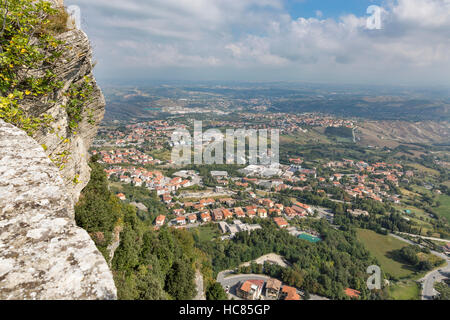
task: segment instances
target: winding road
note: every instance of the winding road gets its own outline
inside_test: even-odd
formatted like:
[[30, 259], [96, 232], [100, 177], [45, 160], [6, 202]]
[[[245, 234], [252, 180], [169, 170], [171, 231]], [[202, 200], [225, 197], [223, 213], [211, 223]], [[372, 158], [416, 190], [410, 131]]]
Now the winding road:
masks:
[[[437, 293], [438, 292], [434, 289], [434, 285], [436, 282], [440, 282], [445, 279], [450, 277], [450, 261], [449, 257], [444, 254], [435, 251], [431, 251], [431, 253], [445, 260], [446, 261], [446, 265], [442, 267], [437, 270], [434, 270], [428, 273], [422, 278], [418, 281], [422, 284], [422, 300], [433, 300]], [[418, 245], [411, 241], [394, 234], [390, 234], [390, 236], [410, 244], [414, 245]], [[418, 246], [424, 247], [420, 245]]]
[[443, 242], [448, 243], [450, 243], [450, 240], [439, 238], [423, 236], [419, 235], [406, 233], [399, 232], [397, 233], [412, 237], [424, 239], [430, 240]]

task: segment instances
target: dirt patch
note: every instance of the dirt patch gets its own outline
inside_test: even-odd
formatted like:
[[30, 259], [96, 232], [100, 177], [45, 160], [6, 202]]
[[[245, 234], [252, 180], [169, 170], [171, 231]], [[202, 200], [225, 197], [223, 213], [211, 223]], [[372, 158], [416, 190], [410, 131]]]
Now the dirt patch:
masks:
[[[272, 253], [260, 257], [253, 261], [256, 262], [258, 264], [264, 264], [265, 260], [266, 261], [270, 263], [274, 263], [280, 266], [284, 267], [288, 267], [289, 263], [285, 260], [285, 258], [279, 255]], [[245, 262], [247, 263], [244, 263], [240, 266], [249, 266], [251, 262]]]

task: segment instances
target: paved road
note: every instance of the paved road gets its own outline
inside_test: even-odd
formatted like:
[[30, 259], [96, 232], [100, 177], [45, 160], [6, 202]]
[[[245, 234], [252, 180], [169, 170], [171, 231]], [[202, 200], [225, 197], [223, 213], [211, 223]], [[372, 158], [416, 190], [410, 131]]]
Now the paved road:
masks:
[[[434, 289], [434, 285], [436, 282], [440, 282], [445, 279], [450, 277], [450, 261], [449, 257], [442, 253], [434, 251], [431, 251], [431, 253], [445, 260], [446, 261], [446, 265], [442, 267], [437, 270], [432, 271], [426, 274], [423, 278], [418, 281], [422, 283], [422, 300], [432, 300], [437, 293], [438, 292]], [[414, 245], [418, 245], [411, 241], [403, 238], [397, 235], [391, 234], [389, 235], [393, 237], [410, 244]], [[419, 245], [421, 247], [424, 246]]]
[[230, 289], [228, 293], [229, 299], [242, 300], [241, 298], [237, 297], [236, 293], [238, 285], [241, 282], [252, 279], [261, 280], [267, 281], [270, 277], [262, 275], [250, 274], [243, 274], [226, 276], [231, 272], [228, 270], [218, 274], [217, 280], [224, 288], [228, 286]]
[[438, 293], [434, 288], [434, 284], [437, 282], [441, 282], [450, 276], [450, 265], [448, 261], [447, 262], [447, 266], [443, 267], [438, 270], [433, 271], [427, 274], [425, 277], [420, 280], [422, 283], [422, 300], [433, 300], [434, 298]]
[[311, 206], [312, 209], [318, 211], [318, 217], [319, 219], [323, 218], [327, 219], [332, 225], [334, 219], [334, 215], [331, 209], [326, 208], [317, 206]]
[[425, 239], [430, 240], [443, 242], [450, 243], [450, 240], [438, 238], [424, 236], [413, 234], [399, 232], [399, 234], [401, 234], [413, 237]]

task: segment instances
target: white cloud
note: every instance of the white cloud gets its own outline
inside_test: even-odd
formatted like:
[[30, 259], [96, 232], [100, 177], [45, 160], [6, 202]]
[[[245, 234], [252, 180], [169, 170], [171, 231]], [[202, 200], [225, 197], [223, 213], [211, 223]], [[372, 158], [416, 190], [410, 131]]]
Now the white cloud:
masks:
[[397, 5], [393, 7], [392, 11], [394, 15], [400, 22], [413, 24], [422, 27], [450, 27], [450, 0], [399, 0]]
[[313, 76], [323, 80], [345, 78], [349, 80], [371, 82], [410, 80], [415, 77], [420, 81], [445, 81], [449, 85], [450, 55], [450, 0], [405, 0], [391, 1], [384, 9], [382, 30], [367, 30], [366, 25], [367, 16], [346, 15], [336, 19], [324, 19], [322, 12], [316, 11], [316, 18], [304, 18], [292, 19], [285, 8], [282, 0], [77, 0], [65, 4], [79, 4], [85, 17], [84, 24], [96, 48], [103, 74], [112, 73], [115, 67], [127, 64], [131, 69], [142, 67], [153, 68], [176, 67], [204, 68], [211, 67], [219, 73], [219, 68], [233, 69], [241, 79], [257, 68], [262, 75], [267, 68], [266, 76], [269, 81], [275, 68], [279, 68], [278, 78], [292, 78], [298, 75], [305, 81]]

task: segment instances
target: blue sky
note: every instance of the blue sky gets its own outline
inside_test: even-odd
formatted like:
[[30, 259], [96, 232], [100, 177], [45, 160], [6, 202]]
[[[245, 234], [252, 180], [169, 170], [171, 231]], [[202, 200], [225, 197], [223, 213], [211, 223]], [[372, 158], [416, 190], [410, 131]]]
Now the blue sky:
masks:
[[337, 18], [342, 15], [350, 13], [357, 15], [364, 15], [369, 5], [381, 5], [383, 1], [369, 0], [286, 0], [286, 7], [292, 17], [295, 19], [299, 17], [315, 17], [318, 10], [323, 14], [323, 18]]
[[[450, 54], [450, 0], [197, 0], [65, 0], [65, 5], [78, 5], [81, 11], [81, 25], [93, 44], [97, 64], [96, 75], [100, 81], [118, 80], [125, 82], [133, 79], [176, 80], [300, 81], [330, 83], [421, 85], [431, 86], [438, 85], [450, 86]], [[366, 11], [369, 5], [380, 5], [380, 29], [367, 28], [369, 16]]]

